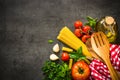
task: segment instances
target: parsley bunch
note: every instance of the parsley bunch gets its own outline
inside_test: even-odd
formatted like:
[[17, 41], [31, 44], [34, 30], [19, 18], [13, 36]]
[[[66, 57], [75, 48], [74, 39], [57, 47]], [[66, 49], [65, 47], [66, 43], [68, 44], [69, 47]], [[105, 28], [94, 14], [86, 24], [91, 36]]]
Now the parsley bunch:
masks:
[[50, 61], [46, 61], [43, 67], [42, 66], [42, 71], [43, 71], [45, 76], [44, 80], [71, 80], [72, 79], [71, 76], [71, 70], [69, 70], [69, 68], [67, 64], [63, 62], [60, 64], [56, 62]]

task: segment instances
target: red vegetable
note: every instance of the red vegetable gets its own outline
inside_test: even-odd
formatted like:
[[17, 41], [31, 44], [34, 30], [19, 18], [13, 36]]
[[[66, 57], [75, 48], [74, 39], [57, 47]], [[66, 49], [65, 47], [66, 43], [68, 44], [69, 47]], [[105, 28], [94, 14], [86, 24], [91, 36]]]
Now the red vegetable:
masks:
[[80, 29], [75, 29], [74, 33], [77, 37], [81, 37], [82, 35], [82, 30]]
[[89, 26], [84, 26], [82, 29], [84, 33], [89, 34], [89, 32], [92, 28]]
[[69, 59], [70, 58], [68, 53], [67, 52], [63, 52], [61, 58], [63, 61], [68, 61]]
[[74, 26], [77, 30], [78, 29], [82, 27], [82, 22], [79, 20], [74, 22]]
[[82, 60], [80, 61], [79, 61], [74, 64], [73, 63], [72, 72], [72, 76], [74, 80], [85, 80], [89, 77], [90, 73], [90, 69], [87, 63], [86, 63]]
[[82, 37], [82, 41], [84, 42], [88, 41], [86, 40], [92, 36], [89, 35], [83, 35]]

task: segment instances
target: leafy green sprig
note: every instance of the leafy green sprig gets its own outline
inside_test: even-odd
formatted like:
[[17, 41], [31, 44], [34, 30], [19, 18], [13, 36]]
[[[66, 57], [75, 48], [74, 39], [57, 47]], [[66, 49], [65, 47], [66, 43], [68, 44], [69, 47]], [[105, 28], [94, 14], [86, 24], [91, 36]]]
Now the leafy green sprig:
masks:
[[79, 60], [83, 60], [87, 63], [90, 64], [90, 62], [86, 57], [86, 56], [82, 54], [82, 47], [81, 47], [76, 51], [74, 51], [69, 53], [70, 57], [70, 58], [74, 59], [74, 63], [75, 62]]
[[90, 25], [88, 26], [92, 27], [93, 31], [94, 30], [97, 22], [97, 18], [93, 18], [89, 16], [87, 16], [87, 18], [88, 22], [86, 23], [84, 24], [86, 25]]
[[56, 62], [50, 61], [46, 61], [43, 67], [42, 66], [42, 70], [45, 76], [44, 80], [71, 80], [72, 79], [71, 76], [71, 71], [66, 63], [62, 62], [61, 64]]
[[86, 58], [82, 53], [82, 47], [81, 47], [76, 51], [74, 51], [69, 53], [70, 57], [70, 58], [74, 59], [75, 62], [80, 59], [85, 59]]

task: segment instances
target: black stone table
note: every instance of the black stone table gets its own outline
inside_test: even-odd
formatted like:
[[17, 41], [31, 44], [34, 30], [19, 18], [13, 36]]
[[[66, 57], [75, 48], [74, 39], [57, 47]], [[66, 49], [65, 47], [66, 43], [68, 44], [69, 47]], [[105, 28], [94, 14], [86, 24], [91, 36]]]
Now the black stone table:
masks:
[[[107, 15], [113, 16], [117, 21], [120, 29], [120, 4], [119, 0], [0, 0], [0, 75], [0, 80], [42, 80], [44, 76], [43, 75], [41, 70], [41, 66], [42, 68], [44, 62], [49, 59], [49, 56], [52, 52], [52, 46], [56, 43], [59, 43], [61, 47], [63, 44], [56, 40], [56, 36], [58, 35], [59, 31], [62, 27], [66, 25], [67, 26], [72, 30], [74, 30], [73, 25], [74, 21], [79, 19], [80, 20], [85, 23], [86, 21], [86, 16], [90, 16], [94, 18], [100, 18]], [[54, 42], [54, 43], [49, 45], [48, 40], [53, 38]], [[120, 39], [118, 36], [117, 41], [118, 45], [120, 43]], [[119, 34], [120, 36], [120, 31]]]

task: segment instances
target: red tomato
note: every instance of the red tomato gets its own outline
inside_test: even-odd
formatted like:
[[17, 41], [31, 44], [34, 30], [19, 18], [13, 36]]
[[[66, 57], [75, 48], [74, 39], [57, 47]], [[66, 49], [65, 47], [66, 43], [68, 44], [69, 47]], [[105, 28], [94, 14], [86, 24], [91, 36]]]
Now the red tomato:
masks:
[[92, 28], [89, 26], [85, 26], [82, 28], [83, 32], [88, 33], [89, 33], [89, 32]]
[[78, 28], [82, 27], [82, 22], [78, 20], [79, 21], [75, 21], [74, 23], [74, 27], [77, 29], [80, 29]]
[[68, 61], [69, 59], [69, 54], [67, 52], [63, 52], [61, 58], [63, 61]]
[[82, 41], [84, 42], [88, 41], [86, 40], [92, 36], [89, 35], [83, 35], [82, 37]]
[[74, 33], [77, 37], [81, 37], [82, 35], [82, 30], [80, 29], [75, 29]]
[[72, 72], [72, 76], [74, 80], [86, 80], [90, 75], [90, 69], [87, 63], [86, 63], [82, 60], [80, 61], [79, 61], [74, 64], [73, 63]]

